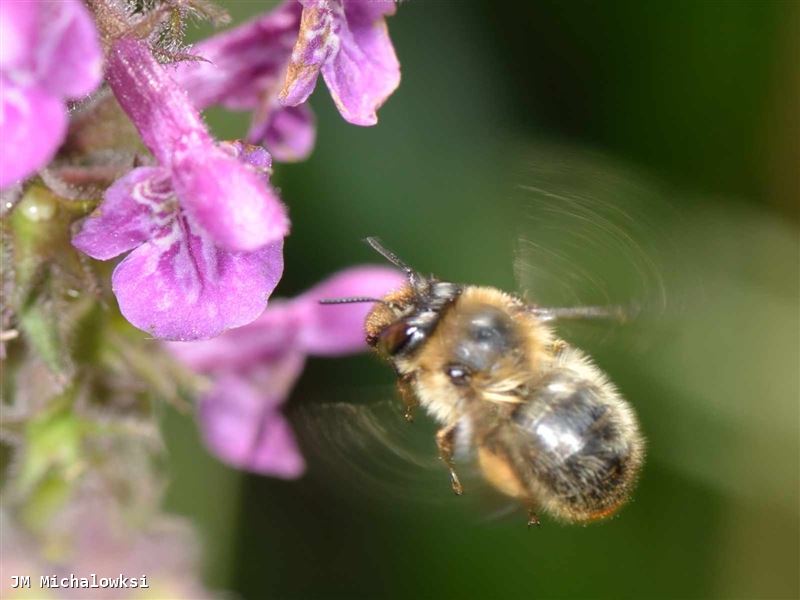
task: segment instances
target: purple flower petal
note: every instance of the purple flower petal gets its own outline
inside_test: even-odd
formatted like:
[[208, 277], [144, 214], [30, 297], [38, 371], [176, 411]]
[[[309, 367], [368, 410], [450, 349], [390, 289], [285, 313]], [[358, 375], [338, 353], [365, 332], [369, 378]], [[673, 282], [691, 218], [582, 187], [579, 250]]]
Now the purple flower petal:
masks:
[[207, 444], [212, 452], [230, 465], [260, 473], [293, 478], [302, 472], [304, 465], [289, 427], [279, 410], [299, 376], [307, 353], [340, 354], [365, 350], [363, 327], [369, 304], [322, 306], [317, 303], [322, 298], [363, 295], [380, 297], [405, 283], [405, 278], [398, 271], [384, 267], [363, 266], [346, 270], [326, 280], [293, 300], [274, 303], [254, 322], [212, 340], [189, 343], [170, 343], [166, 346], [177, 358], [195, 371], [210, 375], [215, 380], [213, 390], [201, 400], [200, 425]]
[[339, 38], [334, 29], [335, 23], [343, 21], [344, 15], [341, 0], [320, 0], [312, 2], [302, 3], [303, 7], [299, 34], [287, 70], [285, 82], [280, 94], [280, 102], [287, 106], [295, 106], [305, 102], [313, 91], [322, 65], [339, 50]]
[[111, 283], [122, 313], [133, 325], [161, 339], [182, 340], [205, 339], [253, 321], [265, 308], [270, 295], [282, 273], [282, 239], [289, 227], [285, 209], [266, 182], [272, 159], [264, 149], [236, 142], [216, 146], [186, 95], [155, 60], [148, 46], [139, 40], [123, 38], [114, 42], [109, 58], [109, 82], [120, 103], [139, 130], [142, 138], [159, 160], [159, 168], [137, 169], [113, 185], [98, 212], [85, 222], [82, 231], [75, 237], [75, 245], [96, 258], [106, 259], [136, 247], [115, 269]]
[[35, 41], [38, 18], [38, 7], [36, 3], [30, 2], [16, 2], [4, 0], [0, 3], [0, 69], [7, 70], [14, 68], [24, 68], [32, 66], [33, 56], [33, 39]]
[[185, 88], [194, 104], [201, 110], [212, 105], [221, 105], [234, 110], [253, 110], [266, 99], [275, 96], [297, 36], [302, 8], [296, 1], [290, 0], [259, 17], [235, 28], [216, 35], [195, 45], [191, 51], [205, 61], [185, 61], [176, 65], [175, 76], [178, 83]]
[[181, 204], [192, 217], [224, 248], [235, 251], [251, 251], [280, 240], [289, 232], [289, 222], [285, 208], [265, 181], [240, 161], [215, 147], [194, 146], [176, 154], [173, 165], [173, 184]]
[[41, 30], [36, 47], [37, 69], [41, 81], [46, 82], [48, 91], [63, 97], [79, 98], [90, 93], [100, 84], [103, 74], [103, 58], [98, 35], [91, 15], [80, 0], [61, 0], [57, 2], [39, 2]]
[[281, 162], [291, 162], [304, 160], [310, 155], [315, 144], [316, 132], [314, 115], [306, 103], [295, 107], [283, 107], [273, 103], [265, 115], [261, 115], [260, 111], [255, 112], [252, 126], [248, 136], [250, 140], [263, 143], [277, 160]]
[[175, 219], [170, 227], [135, 250], [116, 267], [112, 279], [112, 286], [122, 313], [132, 324], [158, 338], [173, 340], [188, 340], [209, 338], [218, 335], [227, 329], [244, 325], [254, 320], [266, 308], [267, 300], [282, 274], [282, 240], [250, 253], [230, 252], [217, 248], [208, 234], [192, 223], [190, 218], [182, 216]]
[[400, 77], [399, 64], [389, 37], [384, 17], [395, 13], [395, 3], [389, 0], [301, 0], [304, 7], [299, 38], [293, 52], [281, 98], [284, 104], [292, 106], [305, 101], [313, 89], [320, 69], [339, 111], [348, 122], [359, 125], [374, 125], [377, 121], [376, 111], [399, 85]]
[[83, 223], [80, 232], [71, 240], [74, 246], [95, 259], [106, 260], [133, 249], [146, 241], [158, 231], [172, 222], [176, 208], [168, 170], [162, 168], [150, 167], [141, 167], [134, 170], [118, 180], [106, 191], [104, 201]]
[[216, 338], [188, 343], [184, 342], [170, 342], [166, 344], [169, 351], [195, 372], [218, 375], [231, 372], [243, 373], [260, 365], [269, 363], [286, 354], [294, 351], [300, 327], [300, 322], [295, 312], [286, 301], [277, 300], [271, 302], [268, 308], [258, 319], [244, 327], [233, 329]]
[[4, 188], [28, 176], [47, 163], [55, 154], [66, 132], [67, 118], [63, 101], [36, 86], [21, 88], [10, 83], [4, 77], [0, 77], [0, 85], [2, 92], [0, 99], [0, 173], [0, 187]]
[[302, 8], [295, 0], [290, 0], [260, 17], [231, 30], [214, 36], [194, 46], [191, 52], [206, 60], [180, 62], [175, 67], [174, 76], [177, 82], [185, 88], [195, 106], [201, 110], [211, 105], [221, 105], [232, 110], [254, 110], [253, 122], [248, 138], [251, 142], [264, 144], [277, 160], [284, 162], [301, 160], [307, 157], [313, 148], [315, 137], [313, 115], [308, 107], [282, 108], [277, 98], [298, 32]]
[[272, 383], [271, 387], [280, 386], [281, 390], [262, 389], [235, 375], [220, 377], [213, 389], [201, 402], [199, 412], [201, 429], [206, 443], [213, 453], [225, 462], [235, 467], [259, 473], [293, 479], [303, 473], [305, 465], [288, 424], [278, 408], [302, 369], [305, 360], [298, 354], [286, 355], [279, 364], [273, 365], [259, 378]]
[[98, 86], [102, 78], [102, 55], [94, 23], [87, 9], [77, 0], [65, 0], [58, 2], [25, 2], [4, 0], [0, 4], [0, 85], [3, 93], [0, 102], [0, 135], [3, 141], [0, 156], [0, 187], [5, 187], [30, 175], [50, 160], [58, 149], [66, 133], [67, 119], [64, 99], [86, 95]]
[[157, 158], [161, 166], [170, 167], [177, 148], [196, 147], [200, 149], [211, 148], [213, 143], [197, 111], [193, 106], [186, 94], [167, 73], [163, 66], [158, 63], [145, 43], [131, 38], [123, 38], [115, 41], [108, 58], [108, 81], [118, 101], [137, 128], [145, 144]]
[[271, 475], [288, 479], [296, 478], [303, 474], [305, 467], [305, 462], [299, 450], [289, 423], [281, 413], [276, 412], [269, 415], [263, 420], [258, 439], [250, 457], [249, 464], [242, 467], [260, 474]]
[[381, 298], [391, 291], [400, 287], [407, 281], [399, 271], [387, 267], [373, 266], [365, 266], [348, 269], [339, 273], [315, 286], [293, 301], [294, 305], [302, 306], [304, 322], [301, 332], [300, 346], [308, 353], [319, 355], [339, 355], [366, 350], [364, 322], [372, 305], [368, 303], [359, 303], [332, 305], [321, 305], [318, 300], [359, 296]]
[[377, 121], [376, 111], [400, 84], [400, 67], [383, 17], [394, 14], [397, 5], [393, 1], [359, 0], [346, 0], [344, 7], [347, 27], [340, 32], [341, 46], [334, 58], [323, 65], [322, 73], [336, 106], [347, 121], [357, 125], [374, 125]]
[[238, 160], [215, 146], [198, 114], [185, 93], [155, 60], [149, 48], [141, 41], [125, 38], [115, 41], [109, 60], [109, 82], [121, 105], [137, 127], [145, 143], [157, 157], [161, 165], [171, 169], [174, 189], [181, 205], [194, 220], [211, 235], [218, 244], [230, 251], [252, 251], [282, 239], [288, 231], [289, 224], [285, 209], [265, 180]]

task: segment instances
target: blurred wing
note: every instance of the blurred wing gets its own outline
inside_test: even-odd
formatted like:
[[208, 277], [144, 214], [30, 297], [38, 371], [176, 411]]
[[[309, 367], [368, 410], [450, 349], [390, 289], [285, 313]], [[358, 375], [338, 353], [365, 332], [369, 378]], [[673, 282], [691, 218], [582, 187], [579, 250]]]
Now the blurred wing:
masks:
[[439, 459], [435, 440], [436, 424], [419, 410], [413, 422], [406, 422], [402, 405], [392, 387], [378, 388], [360, 388], [347, 395], [348, 401], [306, 402], [290, 407], [289, 414], [309, 464], [309, 475], [323, 481], [326, 487], [341, 493], [366, 497], [371, 501], [412, 508], [420, 503], [465, 506], [479, 503], [481, 517], [497, 511], [498, 502], [469, 457], [458, 463], [457, 468], [466, 492], [463, 497], [456, 497], [451, 490], [447, 470]]
[[555, 146], [538, 146], [530, 152], [529, 167], [521, 174], [515, 198], [522, 214], [515, 260], [515, 273], [520, 287], [531, 304], [547, 307], [613, 306], [629, 307], [631, 311], [655, 315], [663, 313], [675, 297], [668, 298], [664, 258], [673, 252], [663, 234], [666, 219], [676, 218], [656, 183], [597, 154]]

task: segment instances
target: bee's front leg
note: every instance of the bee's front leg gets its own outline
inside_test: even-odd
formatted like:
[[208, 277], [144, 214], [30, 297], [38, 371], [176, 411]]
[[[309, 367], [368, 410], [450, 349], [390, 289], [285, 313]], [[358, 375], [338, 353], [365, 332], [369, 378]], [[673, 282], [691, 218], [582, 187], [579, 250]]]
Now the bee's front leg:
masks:
[[463, 495], [463, 488], [457, 475], [454, 468], [453, 456], [455, 444], [455, 434], [458, 423], [454, 423], [439, 430], [436, 435], [436, 440], [440, 455], [440, 457], [449, 469], [452, 491], [457, 495]]
[[408, 423], [414, 421], [414, 413], [419, 404], [416, 394], [414, 393], [412, 385], [413, 377], [406, 375], [398, 377], [397, 385], [401, 398], [405, 407], [404, 417]]

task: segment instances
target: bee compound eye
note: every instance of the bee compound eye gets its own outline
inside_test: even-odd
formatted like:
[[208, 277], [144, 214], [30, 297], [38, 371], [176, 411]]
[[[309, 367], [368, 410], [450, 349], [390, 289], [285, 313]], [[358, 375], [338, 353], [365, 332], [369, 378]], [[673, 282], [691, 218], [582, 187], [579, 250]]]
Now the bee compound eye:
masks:
[[446, 366], [445, 371], [453, 384], [459, 386], [465, 385], [468, 383], [470, 375], [468, 369], [462, 365], [454, 364]]
[[377, 343], [378, 350], [386, 356], [393, 356], [403, 351], [409, 350], [415, 347], [425, 338], [425, 334], [419, 327], [409, 324], [404, 321], [399, 321], [385, 328], [381, 333]]

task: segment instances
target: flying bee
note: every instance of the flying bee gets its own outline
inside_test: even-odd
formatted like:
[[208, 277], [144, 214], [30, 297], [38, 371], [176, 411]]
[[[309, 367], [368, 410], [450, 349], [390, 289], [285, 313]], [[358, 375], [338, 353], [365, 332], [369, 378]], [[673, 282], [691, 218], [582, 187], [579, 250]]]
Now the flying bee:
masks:
[[614, 316], [614, 311], [596, 307], [568, 308], [541, 308], [495, 288], [456, 284], [421, 275], [373, 238], [366, 238], [369, 245], [406, 274], [408, 284], [381, 299], [351, 298], [323, 301], [329, 303], [375, 301], [365, 323], [367, 342], [395, 368], [408, 421], [419, 404], [442, 426], [435, 437], [440, 457], [449, 470], [452, 489], [458, 496], [464, 492], [453, 459], [465, 449], [474, 449], [481, 474], [495, 489], [524, 503], [529, 508], [529, 525], [538, 524], [537, 511], [543, 511], [562, 521], [584, 523], [611, 516], [626, 502], [644, 459], [644, 442], [635, 413], [604, 374], [584, 353], [557, 337], [549, 323], [560, 318]]

